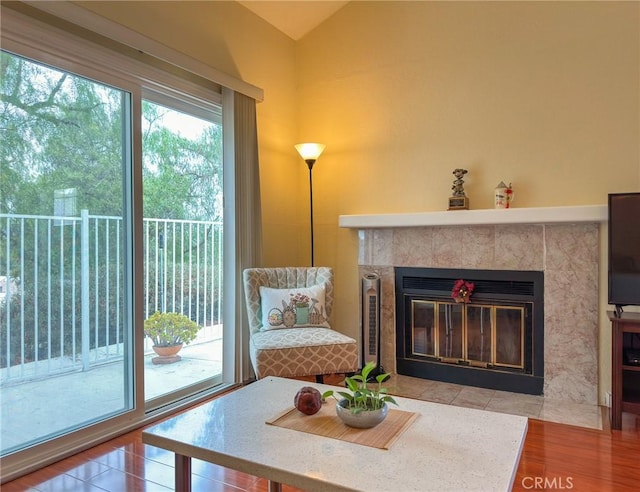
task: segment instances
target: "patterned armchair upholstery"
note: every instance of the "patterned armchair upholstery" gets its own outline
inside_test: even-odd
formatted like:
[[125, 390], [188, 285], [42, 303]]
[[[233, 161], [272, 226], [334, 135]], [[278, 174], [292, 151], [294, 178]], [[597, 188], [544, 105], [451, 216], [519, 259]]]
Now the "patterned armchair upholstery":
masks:
[[307, 288], [325, 284], [325, 300], [324, 313], [329, 324], [333, 303], [333, 270], [327, 267], [288, 267], [286, 268], [258, 268], [246, 269], [243, 273], [244, 288], [250, 332], [250, 357], [258, 379], [270, 376], [288, 377], [315, 376], [320, 381], [323, 374], [350, 373], [357, 371], [359, 359], [357, 341], [328, 327], [294, 327], [263, 330], [263, 312], [260, 290], [261, 286], [277, 289]]

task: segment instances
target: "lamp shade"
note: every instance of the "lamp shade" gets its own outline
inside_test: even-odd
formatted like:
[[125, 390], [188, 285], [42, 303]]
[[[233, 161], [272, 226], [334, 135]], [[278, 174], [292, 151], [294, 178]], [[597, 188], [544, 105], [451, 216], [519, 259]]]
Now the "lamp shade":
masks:
[[305, 161], [310, 160], [314, 161], [317, 160], [325, 148], [326, 147], [324, 144], [316, 143], [302, 143], [294, 146], [298, 152]]

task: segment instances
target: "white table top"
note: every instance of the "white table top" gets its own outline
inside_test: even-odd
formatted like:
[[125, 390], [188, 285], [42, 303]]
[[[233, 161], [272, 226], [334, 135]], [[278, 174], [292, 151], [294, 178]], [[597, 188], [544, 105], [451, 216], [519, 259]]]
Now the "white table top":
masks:
[[314, 386], [322, 392], [335, 387], [280, 378], [265, 378], [151, 427], [142, 432], [145, 443], [306, 490], [323, 491], [352, 490], [373, 491], [456, 491], [505, 491], [511, 489], [527, 429], [527, 418], [397, 397], [398, 409], [419, 413], [418, 417], [387, 451], [270, 425], [264, 422], [293, 406], [294, 395], [303, 386]]

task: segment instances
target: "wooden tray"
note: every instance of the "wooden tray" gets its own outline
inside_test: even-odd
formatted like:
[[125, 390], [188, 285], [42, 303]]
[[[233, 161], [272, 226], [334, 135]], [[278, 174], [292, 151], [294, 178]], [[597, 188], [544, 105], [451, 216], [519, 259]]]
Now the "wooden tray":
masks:
[[303, 432], [341, 440], [357, 444], [388, 450], [397, 439], [410, 425], [417, 418], [418, 414], [390, 408], [384, 421], [373, 428], [367, 429], [359, 429], [346, 426], [336, 415], [335, 400], [329, 398], [323, 405], [319, 412], [311, 416], [303, 414], [295, 408], [289, 408], [266, 422], [268, 424]]

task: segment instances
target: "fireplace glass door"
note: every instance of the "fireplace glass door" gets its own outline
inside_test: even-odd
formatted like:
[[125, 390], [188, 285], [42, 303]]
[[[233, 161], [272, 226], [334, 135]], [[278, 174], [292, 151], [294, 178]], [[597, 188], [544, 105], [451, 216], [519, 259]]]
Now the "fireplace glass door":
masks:
[[445, 362], [457, 362], [464, 358], [463, 348], [464, 348], [463, 340], [464, 336], [463, 330], [464, 326], [464, 314], [463, 305], [454, 303], [441, 303], [437, 303], [438, 311], [438, 323], [436, 332], [439, 359]]
[[516, 307], [495, 307], [495, 350], [494, 365], [518, 368], [524, 368], [524, 309]]
[[411, 299], [411, 355], [435, 358], [441, 362], [460, 363], [483, 367], [508, 367], [516, 369], [524, 369], [525, 311], [523, 307], [473, 304], [460, 304], [445, 302]]
[[480, 306], [472, 305], [467, 307], [466, 311], [467, 315], [467, 340], [466, 344], [467, 352], [467, 357], [470, 363], [474, 365], [486, 365], [492, 362], [493, 358], [492, 348], [493, 332], [493, 310], [491, 306]]
[[435, 313], [436, 303], [427, 301], [416, 300], [412, 300], [411, 305], [411, 311], [412, 317], [411, 326], [412, 332], [411, 341], [412, 341], [411, 354], [416, 355], [436, 357], [435, 330]]

